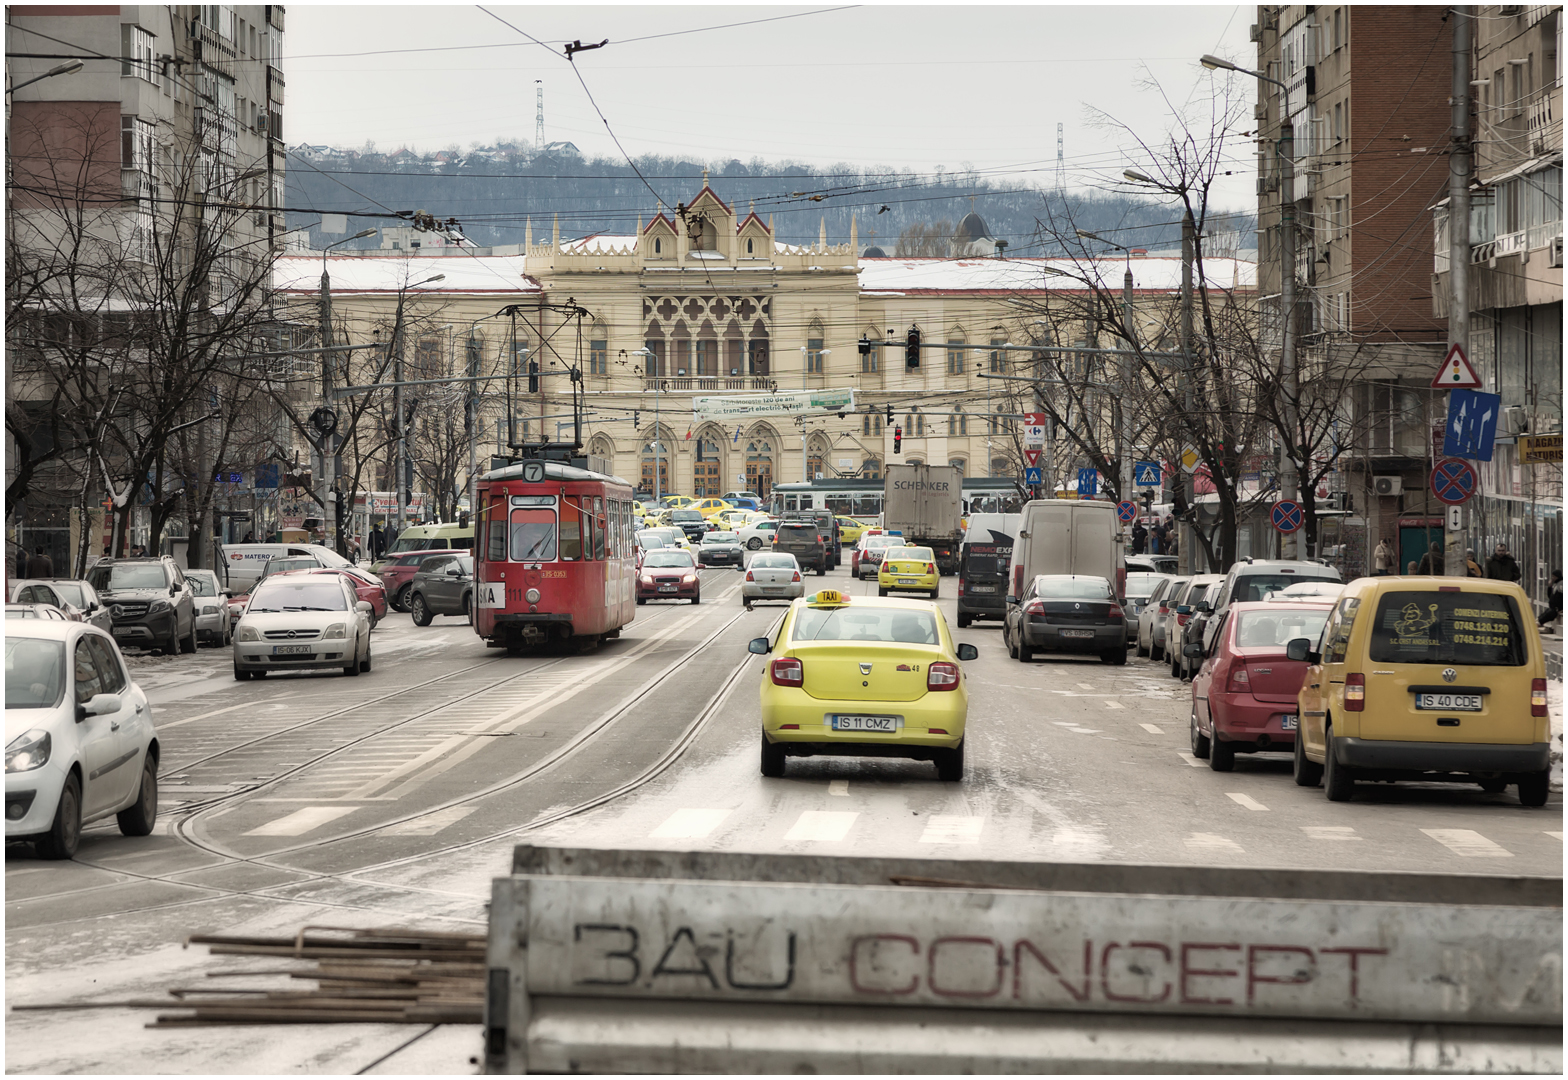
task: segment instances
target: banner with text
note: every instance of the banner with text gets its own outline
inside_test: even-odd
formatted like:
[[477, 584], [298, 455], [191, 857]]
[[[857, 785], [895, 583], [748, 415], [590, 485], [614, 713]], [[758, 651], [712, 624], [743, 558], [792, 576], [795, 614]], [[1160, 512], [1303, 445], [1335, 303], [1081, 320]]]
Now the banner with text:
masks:
[[850, 389], [825, 389], [798, 392], [694, 397], [691, 401], [696, 421], [736, 419], [767, 416], [846, 412], [854, 410], [854, 391]]

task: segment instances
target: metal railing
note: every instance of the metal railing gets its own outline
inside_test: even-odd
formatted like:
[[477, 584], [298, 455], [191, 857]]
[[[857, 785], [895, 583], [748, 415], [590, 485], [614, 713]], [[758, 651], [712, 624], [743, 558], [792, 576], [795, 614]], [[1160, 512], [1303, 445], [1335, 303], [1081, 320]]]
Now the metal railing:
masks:
[[644, 381], [644, 390], [703, 392], [728, 391], [775, 391], [777, 386], [776, 380], [765, 376], [668, 376], [646, 375]]

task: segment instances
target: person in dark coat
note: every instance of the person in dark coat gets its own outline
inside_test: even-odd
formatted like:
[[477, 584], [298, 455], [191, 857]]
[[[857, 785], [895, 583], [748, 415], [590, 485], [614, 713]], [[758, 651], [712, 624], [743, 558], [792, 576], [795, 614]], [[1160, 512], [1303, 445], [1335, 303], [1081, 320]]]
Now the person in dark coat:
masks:
[[373, 527], [370, 537], [370, 547], [372, 559], [379, 559], [384, 553], [386, 545], [386, 539], [381, 524], [377, 523]]
[[1438, 543], [1431, 543], [1428, 551], [1419, 562], [1418, 573], [1422, 575], [1442, 575], [1444, 571], [1444, 557]]
[[1133, 554], [1140, 555], [1144, 553], [1149, 531], [1140, 520], [1134, 524], [1132, 532], [1133, 546]]
[[1488, 579], [1518, 582], [1521, 578], [1521, 572], [1515, 559], [1509, 552], [1507, 545], [1503, 543], [1498, 543], [1493, 555], [1488, 558], [1486, 566], [1486, 575]]
[[51, 559], [45, 552], [43, 546], [37, 546], [33, 556], [27, 560], [26, 577], [40, 579], [54, 578], [54, 570]]
[[1563, 574], [1560, 569], [1552, 571], [1551, 580], [1547, 595], [1548, 607], [1541, 615], [1538, 621], [1539, 628], [1545, 629], [1561, 615], [1563, 607]]

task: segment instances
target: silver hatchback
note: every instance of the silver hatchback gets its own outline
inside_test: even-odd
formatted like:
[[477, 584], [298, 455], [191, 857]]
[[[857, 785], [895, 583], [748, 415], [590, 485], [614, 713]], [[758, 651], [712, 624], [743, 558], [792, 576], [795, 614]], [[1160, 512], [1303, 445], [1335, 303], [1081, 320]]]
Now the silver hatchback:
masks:
[[742, 602], [749, 611], [753, 604], [762, 601], [780, 601], [788, 603], [805, 595], [805, 586], [800, 567], [794, 555], [786, 553], [760, 552], [752, 557], [742, 584]]

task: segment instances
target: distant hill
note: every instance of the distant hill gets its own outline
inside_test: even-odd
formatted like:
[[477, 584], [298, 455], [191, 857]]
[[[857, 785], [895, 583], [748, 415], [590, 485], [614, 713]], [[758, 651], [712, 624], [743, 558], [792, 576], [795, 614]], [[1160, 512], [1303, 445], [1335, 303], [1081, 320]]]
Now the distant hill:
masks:
[[[862, 247], [874, 244], [896, 255], [901, 233], [910, 239], [975, 212], [983, 218], [991, 238], [1007, 242], [1006, 255], [1061, 255], [1062, 247], [1042, 237], [1042, 221], [1069, 235], [1074, 227], [1104, 234], [1127, 246], [1155, 250], [1179, 247], [1181, 233], [1170, 205], [1126, 195], [1057, 191], [990, 180], [966, 171], [931, 174], [834, 165], [824, 170], [792, 162], [711, 162], [655, 156], [636, 159], [637, 174], [625, 161], [582, 158], [569, 143], [538, 153], [516, 144], [420, 154], [403, 149], [392, 153], [313, 146], [291, 147], [287, 175], [287, 205], [329, 212], [357, 210], [426, 211], [440, 219], [457, 218], [469, 240], [484, 246], [522, 243], [531, 218], [536, 240], [548, 237], [557, 214], [563, 239], [602, 232], [629, 234], [651, 217], [661, 199], [667, 212], [698, 194], [706, 169], [713, 191], [743, 214], [753, 208], [765, 220], [772, 216], [778, 239], [795, 245], [817, 241], [824, 219], [830, 243], [846, 242], [853, 215]], [[1255, 247], [1255, 219], [1250, 214], [1232, 214], [1209, 223], [1211, 255]], [[287, 216], [290, 228], [308, 227], [319, 214], [295, 211]], [[311, 230], [312, 246], [336, 239]], [[380, 246], [374, 237], [360, 246]]]

